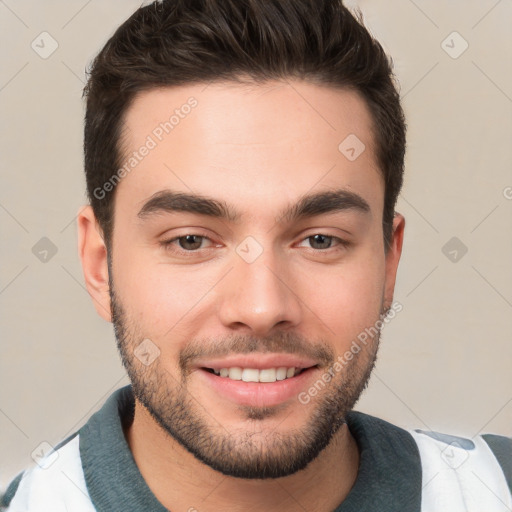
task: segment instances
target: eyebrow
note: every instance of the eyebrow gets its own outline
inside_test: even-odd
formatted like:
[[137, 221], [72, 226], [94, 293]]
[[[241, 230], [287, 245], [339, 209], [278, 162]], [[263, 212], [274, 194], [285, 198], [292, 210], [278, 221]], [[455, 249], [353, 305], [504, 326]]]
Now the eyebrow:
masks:
[[[158, 214], [184, 212], [208, 216], [234, 222], [239, 222], [242, 215], [224, 201], [200, 195], [173, 191], [166, 189], [154, 194], [145, 202], [138, 214], [139, 219], [145, 220]], [[295, 204], [289, 205], [277, 216], [276, 221], [290, 222], [323, 214], [350, 210], [365, 214], [371, 213], [371, 208], [366, 200], [354, 192], [343, 189], [324, 191], [302, 196]]]

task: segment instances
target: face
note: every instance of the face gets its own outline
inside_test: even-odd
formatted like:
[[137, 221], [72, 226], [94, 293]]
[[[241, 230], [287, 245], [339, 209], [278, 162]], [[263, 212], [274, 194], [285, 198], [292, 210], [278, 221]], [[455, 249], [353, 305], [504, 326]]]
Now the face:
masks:
[[375, 325], [391, 301], [400, 247], [385, 254], [382, 229], [384, 183], [375, 159], [371, 118], [364, 102], [356, 93], [302, 82], [269, 82], [261, 86], [219, 83], [153, 90], [139, 95], [127, 112], [123, 147], [128, 167], [116, 189], [114, 233], [109, 265], [111, 312], [119, 348], [136, 397], [160, 427], [204, 463], [227, 475], [248, 478], [284, 477], [303, 468], [321, 452], [335, 434], [367, 383], [377, 353], [378, 335], [349, 359], [344, 355], [360, 333]]

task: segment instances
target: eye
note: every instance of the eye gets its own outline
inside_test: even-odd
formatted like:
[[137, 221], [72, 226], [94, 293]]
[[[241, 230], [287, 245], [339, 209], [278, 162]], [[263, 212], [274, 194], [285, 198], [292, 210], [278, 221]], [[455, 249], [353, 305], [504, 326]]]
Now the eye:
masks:
[[308, 241], [310, 245], [313, 249], [317, 249], [323, 251], [330, 249], [337, 248], [346, 247], [350, 245], [347, 241], [343, 240], [338, 237], [318, 233], [305, 238], [302, 242]]
[[205, 236], [196, 234], [187, 234], [160, 242], [165, 248], [170, 250], [177, 249], [177, 252], [193, 252], [206, 247], [202, 247], [204, 241], [207, 240], [211, 242], [211, 240]]

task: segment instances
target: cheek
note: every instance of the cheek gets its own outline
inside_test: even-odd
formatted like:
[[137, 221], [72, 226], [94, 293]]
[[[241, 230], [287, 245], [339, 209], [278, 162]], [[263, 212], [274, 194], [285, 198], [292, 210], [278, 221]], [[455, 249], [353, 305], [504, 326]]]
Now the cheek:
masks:
[[315, 279], [305, 276], [301, 286], [303, 297], [308, 297], [305, 301], [305, 306], [315, 313], [317, 319], [318, 327], [327, 339], [335, 340], [336, 350], [340, 352], [344, 351], [359, 334], [372, 325], [379, 319], [384, 291], [384, 264], [377, 258], [361, 259], [335, 267], [327, 267], [318, 266], [315, 272]]
[[162, 262], [163, 258], [157, 258], [154, 253], [146, 249], [138, 251], [133, 249], [127, 252], [127, 256], [115, 262], [114, 275], [116, 292], [121, 299], [131, 323], [135, 325], [140, 336], [152, 339], [164, 350], [166, 345], [163, 340], [188, 338], [192, 335], [190, 323], [192, 319], [195, 325], [202, 303], [208, 299], [208, 292], [218, 279], [216, 274], [205, 271], [206, 267], [193, 269], [189, 266], [172, 266]]

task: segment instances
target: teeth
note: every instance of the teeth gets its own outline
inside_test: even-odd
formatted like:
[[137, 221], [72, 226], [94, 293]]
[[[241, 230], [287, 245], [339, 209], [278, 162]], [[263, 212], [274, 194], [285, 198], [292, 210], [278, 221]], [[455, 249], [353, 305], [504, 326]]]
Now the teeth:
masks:
[[242, 380], [242, 368], [238, 367], [233, 367], [229, 369], [229, 378], [233, 380]]
[[283, 380], [290, 378], [299, 373], [302, 369], [293, 367], [283, 367], [263, 369], [262, 370], [249, 368], [232, 367], [230, 368], [213, 369], [214, 373], [222, 377], [227, 377], [233, 380], [241, 380], [245, 382], [261, 382], [270, 383]]
[[282, 380], [286, 379], [287, 375], [287, 368], [285, 367], [279, 367], [276, 372], [276, 379], [278, 380]]
[[242, 381], [247, 382], [259, 382], [259, 372], [257, 369], [253, 369], [245, 368], [242, 372]]
[[259, 381], [262, 382], [275, 382], [276, 380], [276, 370], [274, 369], [264, 369], [259, 371]]

